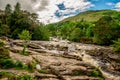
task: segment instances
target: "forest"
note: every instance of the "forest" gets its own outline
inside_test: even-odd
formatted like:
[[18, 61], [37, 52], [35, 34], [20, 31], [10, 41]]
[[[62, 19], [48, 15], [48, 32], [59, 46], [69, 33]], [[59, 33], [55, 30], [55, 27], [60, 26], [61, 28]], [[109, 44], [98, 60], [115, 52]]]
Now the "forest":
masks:
[[[74, 17], [68, 18], [68, 20], [64, 20], [57, 23], [47, 24], [47, 25], [40, 23], [37, 19], [37, 14], [22, 10], [21, 7], [20, 3], [17, 3], [14, 8], [14, 10], [13, 11], [10, 4], [7, 4], [4, 10], [0, 10], [0, 36], [5, 36], [9, 38], [15, 39], [19, 39], [19, 34], [26, 30], [31, 37], [31, 40], [49, 40], [49, 37], [62, 37], [63, 39], [67, 39], [74, 42], [79, 42], [83, 43], [100, 45], [109, 46], [113, 46], [115, 51], [119, 52], [120, 50], [120, 12], [119, 12], [112, 10], [102, 10], [106, 12], [106, 13], [100, 15], [103, 15], [97, 20], [90, 21], [83, 18], [80, 18], [82, 19], [76, 21], [71, 19], [74, 19]], [[90, 14], [88, 13], [92, 11], [88, 11], [86, 12], [80, 14]], [[93, 11], [91, 12], [93, 13], [100, 12], [102, 13], [102, 11]], [[75, 16], [76, 17], [79, 15]], [[23, 33], [26, 34], [28, 33]]]

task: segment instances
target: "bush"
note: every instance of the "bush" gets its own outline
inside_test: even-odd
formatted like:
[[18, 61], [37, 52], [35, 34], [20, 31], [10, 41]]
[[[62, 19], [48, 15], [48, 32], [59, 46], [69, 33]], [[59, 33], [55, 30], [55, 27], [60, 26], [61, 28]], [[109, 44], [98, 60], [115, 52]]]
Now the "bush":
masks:
[[18, 60], [18, 62], [17, 60], [15, 64], [17, 69], [25, 69], [26, 67], [22, 62]]
[[19, 76], [15, 79], [18, 80], [37, 80], [29, 75], [22, 75], [20, 76]]
[[0, 42], [0, 47], [3, 47], [4, 45], [4, 44], [1, 40]]
[[119, 52], [120, 52], [120, 39], [119, 37], [117, 41], [113, 41], [114, 44], [112, 45], [114, 50], [114, 51]]
[[96, 77], [100, 78], [98, 79], [101, 80], [105, 80], [102, 74], [99, 69], [100, 68], [95, 68], [91, 73], [90, 75]]
[[14, 61], [11, 59], [0, 59], [0, 67], [4, 69], [7, 69], [15, 67]]
[[1, 40], [0, 43], [0, 59], [5, 59], [10, 58], [9, 54], [8, 49], [4, 48], [4, 44]]
[[6, 59], [10, 58], [8, 50], [3, 47], [0, 47], [0, 59]]
[[32, 62], [30, 62], [26, 65], [28, 65], [28, 71], [33, 72], [35, 68], [35, 66], [36, 64]]
[[22, 63], [22, 62], [18, 60], [15, 64], [17, 66], [14, 68], [19, 69], [23, 69], [28, 71], [33, 72], [35, 67], [34, 63], [30, 63], [26, 64], [26, 65]]
[[8, 79], [9, 80], [14, 80], [15, 76], [14, 74], [7, 72], [2, 71], [1, 73], [0, 71], [0, 77], [7, 77]]
[[70, 39], [71, 41], [80, 42], [81, 37], [83, 36], [82, 31], [80, 28], [75, 28], [72, 32], [70, 36]]
[[99, 72], [96, 70], [95, 70], [91, 72], [91, 76], [99, 77], [97, 76], [99, 76]]
[[45, 27], [41, 26], [37, 27], [36, 27], [33, 32], [32, 39], [35, 40], [45, 40], [45, 41], [49, 40], [50, 34], [49, 30]]

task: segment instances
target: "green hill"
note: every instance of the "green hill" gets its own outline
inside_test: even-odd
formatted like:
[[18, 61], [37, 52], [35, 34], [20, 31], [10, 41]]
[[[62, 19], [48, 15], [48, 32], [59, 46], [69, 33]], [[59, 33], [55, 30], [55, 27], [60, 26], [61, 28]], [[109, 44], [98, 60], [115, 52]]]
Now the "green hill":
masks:
[[74, 22], [84, 20], [89, 21], [93, 21], [91, 22], [99, 20], [102, 16], [110, 15], [110, 16], [114, 17], [118, 15], [120, 13], [118, 11], [112, 10], [94, 10], [96, 11], [90, 10], [91, 11], [82, 12], [79, 14], [75, 16], [70, 17], [63, 20], [63, 22], [66, 21], [76, 21]]

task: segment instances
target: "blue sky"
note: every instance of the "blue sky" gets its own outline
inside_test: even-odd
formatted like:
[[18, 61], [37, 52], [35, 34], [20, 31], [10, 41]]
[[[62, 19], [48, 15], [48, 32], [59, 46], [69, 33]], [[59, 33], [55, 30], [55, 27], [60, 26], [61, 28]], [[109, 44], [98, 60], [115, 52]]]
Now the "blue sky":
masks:
[[[93, 6], [88, 5], [91, 7], [84, 9], [86, 10], [77, 9], [76, 11], [69, 13], [65, 13], [63, 14], [59, 11], [64, 10], [62, 11], [69, 9], [65, 7], [64, 3], [61, 3], [57, 5], [59, 9], [60, 10], [57, 10], [55, 14], [56, 14], [57, 17], [66, 16], [73, 15], [71, 14], [75, 15], [80, 13], [81, 12], [89, 10], [103, 10], [107, 9], [114, 10], [116, 9], [116, 4], [120, 2], [120, 0], [86, 0], [86, 2], [91, 2], [89, 3]], [[73, 3], [73, 5], [74, 5], [74, 4]]]
[[89, 0], [89, 1], [96, 6], [93, 7], [89, 9], [96, 10], [109, 9], [115, 9], [115, 5], [119, 2], [120, 2], [120, 0]]

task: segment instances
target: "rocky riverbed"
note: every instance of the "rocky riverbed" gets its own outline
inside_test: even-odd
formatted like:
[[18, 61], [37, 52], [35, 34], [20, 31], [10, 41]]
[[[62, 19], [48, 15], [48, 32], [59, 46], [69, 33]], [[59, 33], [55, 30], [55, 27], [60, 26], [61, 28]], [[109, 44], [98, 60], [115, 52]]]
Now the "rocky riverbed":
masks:
[[[105, 80], [120, 80], [120, 61], [119, 63], [120, 56], [119, 54], [115, 54], [110, 47], [105, 47], [88, 44], [76, 43], [70, 42], [66, 40], [54, 41], [29, 41], [27, 51], [29, 54], [30, 55], [26, 56], [19, 54], [20, 50], [21, 52], [23, 48], [23, 41], [17, 40], [13, 40], [14, 47], [10, 48], [10, 55], [13, 60], [14, 58], [14, 61], [20, 60], [21, 61], [25, 64], [31, 63], [35, 59], [38, 63], [36, 68], [34, 72], [33, 73], [25, 72], [27, 71], [11, 70], [5, 70], [4, 71], [11, 72], [15, 74], [23, 74], [25, 73], [37, 78], [39, 80]], [[8, 43], [5, 45], [9, 47]]]

